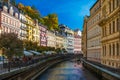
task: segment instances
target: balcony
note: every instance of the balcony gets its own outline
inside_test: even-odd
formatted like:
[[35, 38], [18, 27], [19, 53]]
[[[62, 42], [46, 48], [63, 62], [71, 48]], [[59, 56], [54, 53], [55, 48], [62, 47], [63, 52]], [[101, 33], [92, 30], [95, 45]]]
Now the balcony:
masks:
[[23, 30], [27, 30], [27, 27], [23, 26], [19, 27]]
[[102, 40], [102, 42], [114, 39], [119, 38], [119, 32], [115, 32], [117, 33], [114, 33], [110, 35], [103, 37], [102, 38], [101, 42]]
[[21, 33], [20, 36], [23, 37], [27, 37], [27, 34], [25, 33]]
[[27, 21], [22, 19], [21, 20], [22, 23], [27, 23]]

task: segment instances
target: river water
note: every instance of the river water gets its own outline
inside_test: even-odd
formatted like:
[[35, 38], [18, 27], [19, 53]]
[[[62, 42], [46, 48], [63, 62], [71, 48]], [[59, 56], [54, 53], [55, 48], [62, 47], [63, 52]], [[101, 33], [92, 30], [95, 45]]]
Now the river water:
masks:
[[80, 62], [66, 61], [61, 63], [60, 63], [53, 67], [52, 67], [45, 72], [40, 76], [39, 76], [37, 80], [98, 80], [97, 77], [96, 77], [83, 67], [81, 63]]

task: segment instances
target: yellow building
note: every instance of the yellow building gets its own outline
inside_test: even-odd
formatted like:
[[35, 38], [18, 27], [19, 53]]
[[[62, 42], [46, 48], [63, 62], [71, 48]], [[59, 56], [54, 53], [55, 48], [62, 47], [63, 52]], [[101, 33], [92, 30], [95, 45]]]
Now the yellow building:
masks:
[[40, 46], [40, 27], [38, 25], [38, 20], [35, 20], [35, 27], [33, 29], [33, 33], [34, 31], [33, 35], [35, 40], [34, 41], [38, 43]]
[[102, 41], [101, 39], [102, 45], [102, 55], [101, 53], [102, 64], [112, 67], [116, 68], [120, 68], [120, 0], [101, 0], [101, 10], [102, 16], [100, 20], [101, 20], [99, 24], [101, 26], [102, 30]]
[[26, 16], [27, 24], [26, 22], [27, 26], [27, 40], [31, 41], [35, 41], [35, 36], [34, 38], [35, 30], [35, 23], [34, 22], [29, 16], [25, 15]]
[[64, 48], [64, 45], [65, 41], [64, 37], [60, 35], [56, 35], [56, 48], [60, 48], [60, 49]]

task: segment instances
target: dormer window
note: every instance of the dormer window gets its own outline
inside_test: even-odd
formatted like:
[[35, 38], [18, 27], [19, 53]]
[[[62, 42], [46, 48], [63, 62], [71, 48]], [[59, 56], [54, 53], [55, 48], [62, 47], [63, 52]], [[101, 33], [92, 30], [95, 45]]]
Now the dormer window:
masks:
[[15, 17], [18, 18], [18, 13], [15, 13]]
[[3, 11], [7, 12], [8, 10], [7, 6], [3, 6]]
[[13, 7], [10, 7], [9, 12], [12, 16], [14, 11], [13, 8]]

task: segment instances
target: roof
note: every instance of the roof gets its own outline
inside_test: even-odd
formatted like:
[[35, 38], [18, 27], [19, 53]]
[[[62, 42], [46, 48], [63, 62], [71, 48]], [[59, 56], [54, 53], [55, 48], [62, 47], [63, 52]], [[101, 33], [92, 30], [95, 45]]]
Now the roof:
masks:
[[97, 0], [90, 9], [91, 10], [96, 4], [99, 0]]

